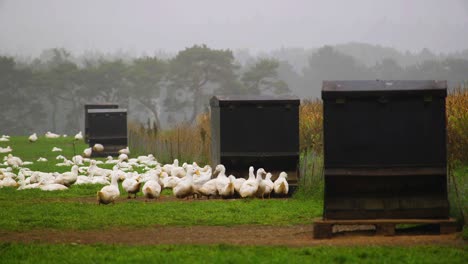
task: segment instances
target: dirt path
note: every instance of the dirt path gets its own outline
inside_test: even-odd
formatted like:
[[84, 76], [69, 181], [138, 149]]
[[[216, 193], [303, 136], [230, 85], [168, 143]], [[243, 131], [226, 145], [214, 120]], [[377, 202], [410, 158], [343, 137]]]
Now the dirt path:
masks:
[[113, 244], [140, 245], [173, 244], [218, 244], [222, 243], [236, 245], [274, 245], [297, 246], [334, 245], [340, 246], [367, 245], [389, 245], [396, 246], [429, 245], [466, 246], [467, 242], [461, 239], [459, 234], [441, 235], [426, 232], [418, 233], [411, 232], [401, 233], [392, 237], [376, 236], [370, 231], [365, 231], [338, 233], [332, 239], [316, 240], [312, 238], [312, 225], [300, 225], [288, 227], [256, 226], [236, 226], [232, 227], [210, 226], [176, 227], [158, 226], [150, 228], [133, 229], [125, 228], [117, 228], [105, 230], [73, 231], [43, 230], [35, 230], [22, 232], [0, 231], [0, 242], [19, 242], [28, 243], [32, 242], [53, 243], [67, 243], [90, 244], [96, 243]]

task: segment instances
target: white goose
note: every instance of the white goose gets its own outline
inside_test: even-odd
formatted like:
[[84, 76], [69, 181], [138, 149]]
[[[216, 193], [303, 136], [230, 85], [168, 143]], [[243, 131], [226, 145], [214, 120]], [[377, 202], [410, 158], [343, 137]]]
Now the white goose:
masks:
[[248, 197], [253, 197], [257, 191], [258, 189], [258, 182], [255, 178], [254, 171], [254, 167], [250, 166], [252, 167], [249, 167], [249, 177], [242, 185], [239, 191], [240, 196], [243, 198]]
[[275, 180], [274, 185], [274, 192], [279, 195], [287, 195], [289, 191], [289, 186], [287, 180], [287, 173], [285, 172], [281, 172], [277, 180]]
[[118, 178], [120, 177], [116, 171], [113, 171], [111, 175], [111, 184], [103, 187], [100, 191], [97, 192], [97, 200], [99, 205], [101, 204], [105, 204], [114, 203], [116, 199], [120, 196], [120, 193], [118, 185]]

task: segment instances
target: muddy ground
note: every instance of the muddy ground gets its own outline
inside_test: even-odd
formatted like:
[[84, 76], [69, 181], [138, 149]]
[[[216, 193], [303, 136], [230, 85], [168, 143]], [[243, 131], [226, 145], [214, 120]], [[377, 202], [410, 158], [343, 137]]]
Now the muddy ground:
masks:
[[[313, 230], [312, 225], [299, 225], [287, 227], [263, 226], [235, 226], [231, 227], [219, 226], [203, 226], [181, 227], [155, 226], [156, 227], [135, 229], [127, 228], [116, 228], [100, 230], [73, 231], [47, 230], [35, 230], [19, 232], [5, 231], [0, 231], [0, 242], [18, 242], [29, 243], [33, 242], [46, 243], [66, 243], [89, 244], [99, 243], [108, 244], [141, 245], [174, 244], [215, 244], [250, 245], [269, 245], [302, 246], [333, 245], [341, 246], [380, 245], [402, 246], [425, 245], [467, 246], [467, 242], [461, 239], [459, 233], [444, 235], [438, 235], [436, 230], [420, 229], [400, 231], [394, 236], [376, 236], [373, 230], [361, 230], [350, 232], [342, 232], [350, 229], [346, 227], [337, 230], [332, 239], [317, 240], [312, 238]], [[359, 229], [369, 229], [365, 225]]]

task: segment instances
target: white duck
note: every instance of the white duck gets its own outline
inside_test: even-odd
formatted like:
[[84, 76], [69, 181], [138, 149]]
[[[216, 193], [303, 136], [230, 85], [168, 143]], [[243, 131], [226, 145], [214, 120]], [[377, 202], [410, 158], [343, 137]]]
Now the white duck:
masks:
[[23, 163], [23, 161], [18, 157], [13, 156], [12, 154], [8, 154], [7, 158], [6, 156], [6, 161], [8, 165], [14, 167], [12, 168], [16, 168], [22, 165]]
[[156, 199], [160, 197], [161, 189], [162, 189], [159, 183], [158, 182], [158, 177], [157, 173], [152, 173], [149, 180], [143, 185], [142, 190], [145, 200], [150, 199]]
[[110, 175], [111, 171], [111, 170], [100, 168], [97, 165], [97, 161], [95, 160], [90, 160], [90, 165], [87, 170], [88, 176], [92, 176], [90, 177], [97, 176], [106, 176]]
[[62, 149], [57, 147], [53, 147], [52, 152], [62, 152], [63, 150]]
[[36, 142], [38, 138], [36, 133], [33, 133], [33, 134], [29, 136], [28, 140], [30, 141], [28, 142]]
[[111, 177], [111, 184], [103, 187], [100, 191], [97, 192], [97, 196], [98, 204], [105, 204], [114, 203], [116, 199], [120, 196], [120, 193], [118, 185], [118, 178], [120, 177], [116, 171], [113, 171]]
[[243, 184], [246, 180], [247, 179], [241, 178], [236, 178], [233, 180], [234, 186], [234, 188], [236, 193], [240, 193], [240, 190]]
[[186, 169], [185, 171], [184, 167], [173, 167], [171, 171], [170, 170], [170, 175], [173, 176], [177, 177], [182, 178], [186, 176]]
[[140, 175], [139, 177], [138, 173], [128, 173], [126, 179], [122, 182], [122, 186], [124, 190], [128, 193], [128, 197], [126, 198], [130, 199], [130, 195], [133, 194], [135, 199], [137, 195], [137, 194], [140, 190], [141, 182], [139, 181]]
[[188, 197], [193, 194], [193, 184], [192, 186], [193, 178], [193, 174], [196, 170], [192, 167], [188, 167], [187, 173], [185, 177], [181, 179], [177, 185], [173, 188], [174, 195], [178, 198], [184, 198]]
[[44, 191], [59, 191], [66, 190], [69, 188], [64, 185], [56, 183], [50, 183], [44, 179], [42, 180], [41, 180], [39, 184], [39, 188]]
[[[173, 176], [168, 176], [166, 177], [162, 177], [162, 181], [165, 189], [166, 188], [173, 189], [181, 180], [180, 178]], [[166, 174], [168, 173], [164, 172], [162, 173], [166, 173]]]
[[80, 155], [74, 155], [76, 156], [72, 157], [72, 162], [76, 165], [83, 165], [83, 157]]
[[263, 194], [265, 190], [266, 186], [262, 177], [262, 174], [266, 174], [265, 170], [262, 168], [261, 168], [257, 170], [256, 179], [258, 183], [258, 188], [256, 194], [256, 196], [260, 198], [260, 197], [263, 198]]
[[60, 135], [53, 133], [49, 131], [47, 133], [46, 131], [45, 137], [48, 138], [59, 138], [60, 136]]
[[13, 149], [9, 146], [8, 146], [5, 148], [0, 147], [0, 153], [8, 153], [13, 151]]
[[83, 136], [81, 131], [79, 131], [74, 137], [75, 140], [83, 140]]
[[79, 169], [77, 165], [74, 165], [71, 169], [71, 171], [60, 174], [56, 177], [55, 182], [56, 183], [64, 185], [68, 187], [75, 183], [77, 181], [78, 173], [78, 169]]
[[205, 196], [209, 199], [211, 197], [217, 196], [218, 195], [216, 183], [217, 179], [216, 178], [208, 181], [200, 188], [198, 189], [197, 193], [203, 196]]
[[285, 172], [281, 172], [277, 180], [275, 180], [274, 185], [274, 192], [279, 195], [287, 195], [289, 191], [289, 186], [287, 180], [287, 173]]
[[92, 148], [93, 151], [100, 152], [104, 151], [104, 146], [102, 144], [96, 143]]
[[162, 170], [169, 174], [170, 174], [172, 169], [175, 167], [179, 167], [179, 163], [178, 159], [174, 159], [173, 164], [165, 164], [162, 168]]
[[119, 162], [128, 161], [128, 155], [126, 154], [122, 154], [124, 153], [120, 154], [118, 157], [118, 160]]
[[40, 157], [37, 159], [37, 162], [47, 162], [48, 160], [46, 158]]
[[83, 154], [83, 156], [88, 158], [91, 157], [92, 152], [92, 148], [91, 147], [89, 148], [84, 149]]
[[23, 171], [24, 170], [20, 170], [18, 174], [19, 183], [20, 185], [17, 189], [17, 190], [34, 189], [39, 187], [40, 183], [36, 183], [30, 184], [32, 183], [27, 184]]
[[264, 180], [263, 181], [264, 186], [264, 191], [262, 197], [264, 197], [268, 195], [268, 198], [271, 198], [271, 192], [272, 192], [274, 188], [274, 184], [272, 180], [271, 179], [272, 175], [271, 173], [267, 173]]
[[194, 192], [198, 194], [199, 189], [206, 183], [211, 180], [211, 177], [212, 175], [210, 170], [206, 171], [205, 173], [201, 173], [199, 169], [197, 169], [195, 175], [193, 175], [193, 184]]
[[115, 161], [112, 156], [108, 156], [106, 159], [105, 164], [115, 164], [119, 163], [119, 160], [116, 159]]
[[122, 149], [121, 149], [117, 152], [120, 154], [124, 154], [129, 155], [130, 153], [129, 147], [127, 146], [126, 148]]
[[234, 193], [234, 185], [232, 181], [225, 174], [225, 169], [224, 165], [221, 164], [216, 166], [215, 171], [218, 171], [219, 173], [216, 179], [216, 187], [219, 195], [224, 198], [229, 197], [231, 197]]
[[0, 181], [0, 188], [5, 187], [17, 187], [18, 185], [18, 184], [12, 177], [6, 176], [8, 177], [4, 177], [3, 180]]
[[[242, 198], [249, 197], [253, 197], [256, 193], [257, 192], [259, 183], [257, 179], [255, 179], [254, 170], [253, 166], [249, 167], [249, 178], [243, 183], [239, 192]], [[260, 170], [261, 169], [257, 170], [257, 175], [258, 175]]]

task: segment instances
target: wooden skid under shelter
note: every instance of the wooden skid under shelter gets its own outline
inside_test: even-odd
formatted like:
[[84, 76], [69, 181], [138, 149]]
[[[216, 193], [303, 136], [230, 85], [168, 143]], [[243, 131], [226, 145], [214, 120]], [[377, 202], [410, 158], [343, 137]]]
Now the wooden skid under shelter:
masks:
[[448, 234], [453, 233], [457, 231], [457, 227], [456, 220], [452, 218], [446, 219], [374, 219], [352, 220], [340, 220], [318, 219], [314, 221], [313, 226], [313, 235], [315, 239], [319, 239], [332, 238], [333, 232], [333, 226], [338, 225], [355, 226], [366, 225], [371, 225], [375, 226], [377, 235], [391, 236], [395, 235], [396, 225], [403, 224], [423, 224], [438, 225], [439, 227], [440, 234]]

